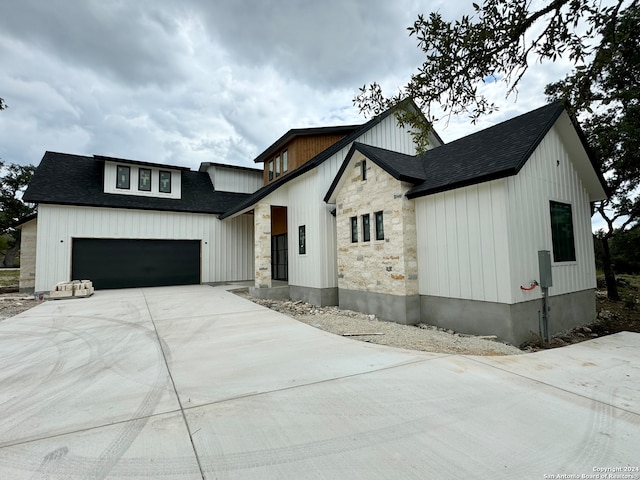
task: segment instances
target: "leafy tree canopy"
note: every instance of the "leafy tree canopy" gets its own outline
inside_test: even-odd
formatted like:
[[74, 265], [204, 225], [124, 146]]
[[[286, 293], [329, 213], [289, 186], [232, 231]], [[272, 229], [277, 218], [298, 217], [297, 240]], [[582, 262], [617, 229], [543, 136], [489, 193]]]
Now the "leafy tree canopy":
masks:
[[35, 170], [33, 166], [24, 166], [16, 164], [5, 165], [1, 160], [0, 162], [0, 234], [10, 234], [15, 240], [17, 237], [17, 232], [14, 227], [21, 220], [34, 212], [35, 208], [24, 203], [21, 199], [21, 194], [28, 184]]
[[[362, 87], [353, 102], [364, 114], [375, 115], [408, 97], [412, 98], [426, 115], [427, 126], [440, 119], [433, 116], [435, 106], [441, 108], [448, 115], [468, 114], [473, 123], [481, 116], [496, 111], [498, 107], [478, 91], [485, 82], [504, 82], [508, 88], [508, 95], [517, 92], [521, 79], [534, 62], [554, 61], [561, 57], [568, 58], [585, 77], [598, 79], [607, 63], [608, 52], [615, 51], [620, 39], [611, 33], [627, 10], [637, 8], [637, 0], [555, 0], [547, 2], [532, 2], [528, 0], [486, 0], [481, 4], [473, 3], [474, 15], [465, 15], [455, 21], [447, 21], [437, 12], [419, 16], [414, 25], [408, 28], [410, 35], [415, 36], [425, 56], [424, 62], [411, 77], [408, 83], [395, 96], [385, 97], [378, 83]], [[590, 100], [572, 97], [577, 109], [583, 108]], [[424, 128], [415, 118], [408, 117], [409, 123]], [[427, 145], [423, 143], [417, 146], [423, 150]]]

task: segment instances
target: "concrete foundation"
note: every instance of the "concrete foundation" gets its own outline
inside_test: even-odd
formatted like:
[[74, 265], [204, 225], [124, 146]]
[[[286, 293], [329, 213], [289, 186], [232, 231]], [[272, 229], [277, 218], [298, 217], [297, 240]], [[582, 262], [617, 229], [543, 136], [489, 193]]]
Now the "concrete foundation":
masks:
[[290, 299], [295, 301], [300, 300], [316, 306], [333, 306], [338, 305], [338, 287], [320, 288], [307, 287], [290, 285], [289, 290]]
[[372, 314], [383, 320], [404, 324], [412, 325], [420, 322], [420, 299], [419, 295], [407, 296], [393, 295], [389, 294], [339, 289], [339, 306], [342, 308], [357, 311], [368, 314]]
[[289, 290], [289, 286], [275, 286], [268, 288], [259, 288], [253, 287], [249, 288], [249, 294], [254, 297], [263, 299], [282, 300], [290, 300]]
[[[533, 334], [538, 335], [541, 329], [539, 312], [542, 312], [542, 298], [513, 305], [433, 296], [420, 296], [421, 317], [423, 322], [464, 333], [479, 335], [496, 335], [499, 340], [519, 346]], [[550, 297], [549, 328], [551, 335], [595, 321], [596, 317], [595, 296], [593, 289]]]

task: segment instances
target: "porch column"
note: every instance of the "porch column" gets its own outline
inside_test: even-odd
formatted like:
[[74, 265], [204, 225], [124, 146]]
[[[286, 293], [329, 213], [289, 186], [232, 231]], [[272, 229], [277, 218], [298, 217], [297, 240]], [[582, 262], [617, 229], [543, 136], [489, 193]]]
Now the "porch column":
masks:
[[254, 207], [254, 239], [255, 261], [255, 288], [272, 288], [271, 248], [271, 208], [269, 204], [259, 203]]

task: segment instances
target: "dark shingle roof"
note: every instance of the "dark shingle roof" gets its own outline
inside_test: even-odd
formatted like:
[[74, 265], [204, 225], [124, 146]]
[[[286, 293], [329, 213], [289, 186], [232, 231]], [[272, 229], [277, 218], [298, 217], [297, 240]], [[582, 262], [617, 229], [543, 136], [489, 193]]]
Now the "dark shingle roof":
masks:
[[[420, 156], [411, 156], [358, 143], [354, 143], [351, 149], [325, 197], [325, 202], [329, 201], [356, 149], [381, 167], [396, 179], [415, 184], [406, 194], [409, 199], [480, 183], [517, 174], [564, 111], [563, 104], [556, 102], [542, 107], [450, 143], [432, 149]], [[606, 190], [605, 183], [579, 127], [574, 123], [576, 131], [602, 186]]]
[[542, 107], [445, 145], [430, 150], [421, 156], [426, 174], [425, 180], [417, 185], [408, 192], [407, 197], [412, 198], [517, 174], [558, 118], [565, 108], [557, 102]]
[[354, 142], [344, 160], [324, 198], [324, 202], [328, 202], [339, 183], [352, 157], [356, 150], [378, 165], [395, 178], [399, 180], [415, 184], [425, 180], [426, 176], [421, 158], [417, 156], [405, 154], [360, 143], [361, 142]]
[[[34, 203], [150, 210], [217, 214], [227, 210], [247, 198], [249, 194], [214, 191], [209, 175], [205, 172], [196, 172], [176, 167], [181, 170], [182, 184], [182, 199], [175, 199], [104, 193], [103, 189], [104, 157], [91, 157], [51, 152], [46, 152], [31, 181], [23, 197], [26, 202]], [[174, 169], [174, 167], [163, 165], [166, 169]]]

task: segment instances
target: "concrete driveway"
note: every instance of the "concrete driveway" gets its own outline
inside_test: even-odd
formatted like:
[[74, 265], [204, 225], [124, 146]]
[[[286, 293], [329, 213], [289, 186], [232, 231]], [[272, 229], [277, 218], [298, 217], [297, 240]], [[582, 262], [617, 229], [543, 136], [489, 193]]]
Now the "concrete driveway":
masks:
[[[297, 479], [450, 478], [537, 479], [600, 474], [600, 478], [640, 478], [640, 334], [623, 333], [556, 350], [513, 357], [477, 357], [421, 353], [363, 343], [325, 333], [233, 295], [223, 287], [191, 286], [97, 292], [91, 299], [51, 301], [0, 323], [0, 479], [30, 478]], [[601, 476], [604, 469], [631, 469], [605, 473], [622, 477]]]

